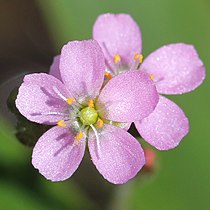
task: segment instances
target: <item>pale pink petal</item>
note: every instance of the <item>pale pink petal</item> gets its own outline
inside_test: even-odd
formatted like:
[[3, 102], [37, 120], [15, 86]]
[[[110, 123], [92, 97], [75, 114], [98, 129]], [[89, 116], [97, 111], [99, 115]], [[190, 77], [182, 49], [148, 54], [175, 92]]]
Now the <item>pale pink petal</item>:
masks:
[[105, 63], [103, 54], [101, 49], [97, 42], [93, 40], [88, 40], [86, 41], [76, 41], [70, 42], [62, 48], [60, 60], [60, 69], [62, 80], [71, 92], [75, 92], [78, 96], [82, 96], [84, 97], [88, 95], [93, 98], [98, 95], [100, 89], [102, 85], [104, 79]]
[[141, 53], [142, 47], [141, 32], [137, 24], [130, 15], [126, 14], [103, 14], [98, 17], [94, 25], [93, 30], [93, 38], [98, 41], [105, 55], [105, 58], [110, 62], [112, 62], [113, 58], [116, 54], [120, 55], [123, 63], [129, 65], [133, 59], [134, 55], [137, 53]]
[[78, 145], [75, 144], [75, 136], [71, 133], [69, 128], [63, 128], [56, 126], [46, 132], [38, 141], [35, 146], [33, 150], [32, 159], [32, 163], [34, 167], [38, 169], [41, 174], [46, 178], [52, 181], [60, 181], [68, 179], [75, 172], [79, 165], [84, 155], [85, 147], [85, 139], [80, 139]]
[[143, 150], [140, 145], [138, 141], [126, 131], [120, 128], [109, 125], [104, 125], [102, 133], [100, 133], [99, 137], [100, 149], [98, 149], [97, 143], [93, 132], [90, 133], [88, 144], [92, 160], [95, 165], [97, 169], [103, 176], [106, 179], [110, 182], [116, 184], [122, 184], [133, 178], [139, 171], [145, 163], [145, 159]]
[[[52, 76], [44, 73], [37, 74], [32, 74], [24, 76], [24, 81], [20, 87], [19, 90], [16, 101], [16, 106], [20, 112], [25, 117], [30, 120], [38, 123], [49, 124], [55, 124], [59, 120], [65, 117], [60, 115], [55, 113], [55, 112], [64, 114], [67, 113], [67, 108], [68, 104], [56, 93], [54, 89], [56, 89], [66, 97], [71, 97], [63, 84], [59, 80]], [[52, 111], [54, 114], [50, 114]]]
[[189, 123], [187, 118], [182, 110], [174, 103], [168, 99], [164, 97], [160, 96], [159, 102], [156, 108], [148, 117], [143, 119], [142, 121], [136, 122], [135, 121], [135, 125], [141, 136], [149, 143], [153, 146], [160, 150], [166, 150], [171, 149], [177, 146], [185, 135], [188, 133], [189, 129]]
[[59, 65], [60, 63], [60, 55], [58, 55], [54, 57], [52, 65], [51, 64], [49, 74], [52, 75], [61, 81], [62, 81], [60, 73]]
[[149, 73], [154, 75], [154, 81], [156, 82], [156, 86], [159, 93], [166, 94], [180, 94], [194, 90], [197, 87], [202, 83], [205, 77], [205, 68], [197, 53], [195, 49], [192, 45], [189, 45], [181, 43], [173, 44], [164, 46], [158, 49], [152, 53], [145, 59], [140, 68], [140, 69], [148, 72]]
[[97, 108], [101, 111], [101, 116], [106, 119], [121, 122], [133, 122], [141, 119], [149, 115], [154, 109], [157, 104], [159, 96], [156, 90], [155, 86], [147, 73], [136, 70], [128, 71], [117, 76], [110, 80], [109, 81], [102, 90], [99, 96], [97, 104]]

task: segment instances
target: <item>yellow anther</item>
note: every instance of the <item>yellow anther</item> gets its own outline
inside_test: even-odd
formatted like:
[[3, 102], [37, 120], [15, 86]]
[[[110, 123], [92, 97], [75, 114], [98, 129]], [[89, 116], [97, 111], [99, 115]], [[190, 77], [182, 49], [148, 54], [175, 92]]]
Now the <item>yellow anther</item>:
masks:
[[106, 79], [110, 79], [108, 80], [112, 79], [112, 75], [110, 73], [106, 72], [105, 73], [104, 75], [108, 78]]
[[75, 138], [76, 141], [76, 145], [78, 145], [80, 139], [83, 138], [83, 132], [81, 131], [78, 133], [77, 134]]
[[155, 78], [153, 74], [149, 74], [149, 75], [152, 80], [154, 80], [154, 78]]
[[57, 123], [58, 126], [65, 128], [66, 126], [65, 121], [63, 120], [59, 120]]
[[143, 61], [143, 55], [141, 54], [135, 54], [134, 59], [135, 60], [139, 60], [140, 63], [144, 62]]
[[121, 58], [119, 54], [116, 54], [114, 57], [114, 63], [116, 64], [120, 62], [121, 60]]
[[98, 128], [102, 128], [103, 126], [103, 119], [102, 121], [99, 117], [96, 124], [96, 125]]
[[75, 102], [75, 99], [73, 98], [67, 98], [66, 102], [70, 105], [74, 102]]
[[90, 108], [94, 108], [94, 103], [92, 99], [91, 98], [88, 102], [88, 107]]

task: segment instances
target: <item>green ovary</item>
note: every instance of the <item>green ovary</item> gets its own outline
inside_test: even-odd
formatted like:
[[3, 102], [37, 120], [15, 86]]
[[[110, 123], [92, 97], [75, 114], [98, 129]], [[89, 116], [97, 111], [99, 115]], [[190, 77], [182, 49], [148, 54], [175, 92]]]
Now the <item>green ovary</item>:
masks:
[[94, 124], [97, 122], [98, 118], [98, 114], [96, 110], [94, 108], [86, 107], [87, 108], [83, 108], [80, 112], [80, 118], [81, 122], [85, 125], [89, 125]]

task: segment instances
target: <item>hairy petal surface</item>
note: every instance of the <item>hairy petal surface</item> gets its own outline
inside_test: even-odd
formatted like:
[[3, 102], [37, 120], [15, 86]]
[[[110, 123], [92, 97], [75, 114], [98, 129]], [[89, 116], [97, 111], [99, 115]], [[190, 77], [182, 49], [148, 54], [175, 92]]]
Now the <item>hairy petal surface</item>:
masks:
[[51, 64], [49, 74], [55, 77], [61, 81], [62, 81], [60, 73], [59, 65], [60, 63], [60, 55], [58, 55], [54, 57], [52, 65]]
[[94, 134], [90, 133], [88, 144], [92, 160], [95, 165], [97, 169], [103, 176], [106, 179], [110, 182], [116, 184], [121, 184], [125, 183], [129, 180], [135, 176], [145, 163], [145, 159], [143, 150], [140, 145], [138, 141], [126, 131], [120, 128], [105, 124], [102, 132], [99, 136], [100, 146], [100, 150], [98, 151], [96, 140]]
[[62, 80], [71, 92], [73, 92], [80, 96], [88, 95], [93, 98], [98, 95], [100, 89], [102, 85], [104, 79], [105, 63], [103, 54], [101, 49], [98, 43], [94, 40], [87, 40], [85, 41], [74, 41], [70, 42], [62, 48], [60, 59], [60, 71]]
[[24, 76], [24, 81], [20, 87], [19, 90], [16, 101], [16, 106], [22, 115], [26, 117], [28, 120], [33, 121], [38, 123], [49, 124], [55, 124], [62, 117], [58, 115], [51, 115], [47, 113], [54, 112], [65, 113], [66, 111], [67, 103], [60, 97], [58, 95], [54, 90], [54, 88], [58, 89], [65, 97], [71, 97], [65, 87], [59, 80], [52, 76], [44, 73], [40, 73], [38, 74], [32, 74]]
[[162, 96], [160, 96], [159, 102], [155, 109], [148, 117], [143, 119], [142, 121], [136, 122], [135, 121], [135, 125], [141, 136], [149, 143], [153, 146], [160, 150], [166, 150], [171, 149], [177, 146], [185, 135], [188, 133], [189, 129], [189, 123], [187, 118], [182, 110], [173, 102], [166, 98]]
[[93, 38], [98, 41], [105, 55], [106, 60], [108, 60], [111, 64], [113, 61], [113, 57], [118, 53], [121, 57], [123, 63], [129, 65], [133, 58], [136, 53], [141, 53], [142, 47], [141, 32], [137, 24], [130, 15], [124, 14], [101, 14], [97, 19], [93, 27]]
[[145, 59], [140, 68], [140, 69], [148, 72], [154, 75], [154, 81], [156, 82], [156, 86], [159, 93], [166, 94], [180, 94], [194, 90], [197, 87], [202, 83], [205, 77], [205, 68], [197, 53], [195, 49], [192, 45], [189, 45], [181, 43], [173, 44], [164, 46], [158, 49], [152, 53]]
[[46, 178], [52, 181], [60, 181], [68, 179], [75, 172], [79, 165], [84, 155], [85, 147], [85, 139], [80, 139], [78, 145], [75, 144], [75, 136], [71, 133], [69, 128], [63, 128], [56, 126], [46, 132], [38, 141], [35, 146], [33, 150], [32, 159], [32, 163], [34, 167], [38, 169], [41, 174]]
[[109, 81], [102, 90], [99, 96], [97, 105], [99, 110], [101, 110], [102, 119], [103, 118], [110, 120], [121, 122], [133, 122], [142, 119], [150, 114], [154, 109], [157, 104], [159, 96], [157, 92], [154, 84], [147, 73], [136, 70], [128, 71], [124, 73], [120, 74]]

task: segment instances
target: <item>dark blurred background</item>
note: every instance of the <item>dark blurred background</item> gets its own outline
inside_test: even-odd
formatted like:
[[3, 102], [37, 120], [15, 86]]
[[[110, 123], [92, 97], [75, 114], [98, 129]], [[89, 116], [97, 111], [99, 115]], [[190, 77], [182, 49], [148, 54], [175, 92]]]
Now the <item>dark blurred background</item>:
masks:
[[0, 63], [1, 77], [0, 81], [2, 82], [6, 79], [10, 78], [15, 75], [24, 71], [41, 71], [46, 70], [49, 66], [52, 60], [53, 55], [55, 54], [51, 36], [47, 30], [46, 25], [44, 22], [42, 15], [36, 1], [32, 0], [13, 0], [9, 1], [0, 1], [0, 27], [1, 31], [0, 36]]
[[[62, 46], [68, 41], [78, 39], [89, 39], [92, 35], [92, 26], [97, 16], [102, 13], [130, 13], [141, 27], [143, 38], [143, 52], [145, 56], [154, 50], [165, 44], [179, 42], [193, 44], [196, 48], [207, 69], [207, 76], [210, 66], [210, 0], [178, 0], [174, 1], [162, 0], [86, 0], [82, 2], [73, 0], [14, 0], [6, 1], [0, 0], [0, 124], [0, 209], [9, 210], [30, 210], [37, 209], [44, 210], [87, 209], [134, 210], [138, 209], [151, 210], [157, 209], [166, 210], [206, 210], [210, 209], [210, 166], [209, 162], [210, 158], [210, 112], [209, 108], [210, 102], [209, 91], [210, 85], [208, 77], [202, 86], [191, 93], [178, 96], [169, 97], [183, 108], [190, 121], [191, 131], [176, 149], [169, 151], [162, 151], [152, 150], [156, 155], [155, 164], [152, 171], [143, 171], [133, 180], [122, 186], [116, 186], [109, 183], [100, 176], [92, 164], [88, 153], [76, 173], [67, 181], [59, 183], [53, 183], [44, 179], [31, 165], [31, 148], [24, 146], [15, 137], [15, 119], [6, 107], [6, 100], [11, 90], [20, 83], [24, 74], [31, 72], [47, 72], [54, 56], [58, 54]], [[149, 146], [140, 140], [147, 148]]]

